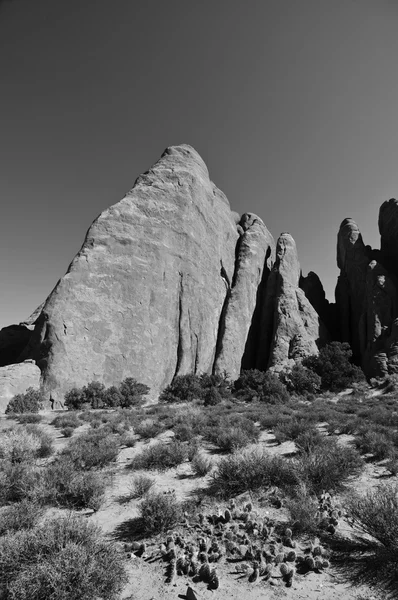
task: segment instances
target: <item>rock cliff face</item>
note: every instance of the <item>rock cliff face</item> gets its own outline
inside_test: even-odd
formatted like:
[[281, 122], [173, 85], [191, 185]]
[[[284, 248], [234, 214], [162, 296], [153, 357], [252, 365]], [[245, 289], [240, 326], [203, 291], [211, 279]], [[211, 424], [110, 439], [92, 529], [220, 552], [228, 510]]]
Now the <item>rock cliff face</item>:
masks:
[[396, 235], [398, 231], [398, 202], [393, 199], [382, 204], [379, 216], [379, 227], [381, 238], [381, 250], [375, 250], [365, 245], [356, 223], [351, 219], [345, 219], [340, 227], [337, 246], [337, 262], [341, 271], [336, 289], [336, 300], [341, 339], [350, 343], [355, 356], [360, 363], [368, 377], [383, 377], [389, 374], [398, 372], [398, 335], [397, 292], [398, 246]]
[[269, 278], [264, 302], [261, 326], [260, 351], [257, 357], [257, 368], [262, 370], [271, 369], [277, 372], [285, 367], [293, 366], [296, 360], [300, 360], [306, 356], [318, 353], [318, 348], [329, 341], [329, 335], [319, 316], [307, 298], [303, 290], [299, 288], [299, 284], [301, 271], [295, 243], [290, 234], [284, 233], [278, 239], [276, 250], [276, 261]]
[[325, 306], [324, 298], [317, 303], [313, 285], [306, 285], [310, 301], [299, 286], [300, 270], [295, 243], [288, 233], [279, 238], [275, 260], [275, 243], [264, 223], [254, 214], [246, 213], [241, 217], [231, 211], [226, 196], [211, 182], [205, 163], [192, 147], [183, 145], [168, 148], [152, 168], [137, 179], [134, 186], [122, 200], [103, 212], [90, 226], [81, 249], [42, 307], [24, 324], [4, 330], [0, 340], [0, 356], [5, 364], [33, 359], [41, 370], [41, 384], [44, 392], [59, 401], [72, 386], [81, 386], [95, 379], [111, 386], [129, 375], [150, 386], [154, 395], [178, 374], [227, 371], [234, 380], [242, 368], [281, 369], [308, 354], [315, 353], [327, 335], [316, 311]]
[[14, 364], [0, 368], [0, 412], [4, 412], [10, 399], [16, 394], [23, 393], [30, 387], [39, 390], [41, 373], [39, 368], [35, 365], [33, 361], [27, 361], [19, 364]]

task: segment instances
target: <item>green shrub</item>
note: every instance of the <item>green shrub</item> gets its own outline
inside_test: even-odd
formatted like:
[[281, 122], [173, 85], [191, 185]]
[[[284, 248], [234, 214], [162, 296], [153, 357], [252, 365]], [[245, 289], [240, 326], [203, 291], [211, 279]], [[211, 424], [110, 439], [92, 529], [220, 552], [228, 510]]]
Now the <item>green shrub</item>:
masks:
[[41, 422], [43, 417], [40, 415], [36, 413], [23, 413], [18, 415], [17, 414], [16, 418], [19, 424], [23, 425], [24, 424], [37, 424]]
[[303, 481], [307, 484], [309, 491], [317, 495], [321, 493], [325, 490], [330, 492], [339, 490], [343, 488], [349, 478], [360, 473], [364, 465], [363, 461], [357, 451], [350, 447], [340, 445], [333, 439], [328, 439], [321, 445], [316, 446], [313, 450], [301, 454], [298, 460], [298, 465]]
[[143, 403], [143, 397], [149, 393], [150, 388], [144, 384], [137, 382], [133, 377], [126, 377], [121, 383], [119, 388], [122, 398], [120, 405], [123, 408], [130, 408], [136, 406], [138, 406]]
[[196, 399], [200, 399], [202, 395], [202, 388], [199, 376], [192, 374], [188, 374], [186, 375], [176, 376], [173, 380], [161, 393], [158, 400], [165, 403], [182, 402], [191, 402]]
[[278, 456], [271, 456], [261, 449], [254, 448], [236, 452], [220, 460], [212, 476], [213, 480], [211, 490], [214, 494], [226, 498], [235, 496], [246, 491], [254, 491], [274, 486], [284, 489], [290, 489], [300, 484], [299, 474], [293, 462]]
[[141, 469], [150, 470], [165, 471], [168, 469], [173, 468], [183, 463], [187, 458], [187, 449], [185, 445], [180, 442], [174, 440], [168, 443], [166, 442], [159, 442], [151, 445], [143, 449], [140, 454], [136, 455], [130, 463], [130, 468], [137, 470]]
[[328, 443], [328, 439], [315, 428], [311, 427], [306, 430], [300, 433], [297, 436], [294, 441], [297, 449], [299, 453], [307, 453], [311, 452], [316, 451], [317, 447]]
[[193, 427], [187, 424], [179, 423], [174, 428], [174, 433], [175, 439], [184, 442], [182, 441], [187, 441], [191, 440], [194, 436], [194, 432]]
[[316, 394], [320, 391], [321, 385], [321, 378], [318, 374], [299, 363], [296, 363], [291, 370], [287, 369], [281, 372], [280, 377], [281, 381], [287, 388], [288, 392], [296, 394], [300, 396], [308, 397], [310, 395]]
[[67, 392], [64, 396], [64, 405], [70, 410], [79, 410], [87, 403], [85, 394], [82, 388], [73, 387], [72, 389]]
[[153, 487], [155, 483], [154, 479], [151, 478], [145, 475], [137, 475], [132, 481], [129, 486], [130, 494], [130, 499], [139, 499], [148, 494]]
[[221, 403], [223, 398], [218, 389], [218, 388], [214, 387], [210, 387], [202, 392], [202, 396], [204, 403], [205, 406], [214, 406]]
[[352, 356], [352, 352], [348, 343], [332, 342], [319, 351], [319, 355], [306, 357], [302, 362], [303, 366], [315, 372], [321, 379], [321, 385], [322, 389], [337, 392], [349, 387], [354, 383], [363, 380], [364, 376], [362, 370], [351, 362]]
[[36, 455], [38, 459], [39, 458], [46, 458], [52, 455], [54, 451], [53, 438], [39, 426], [32, 424], [28, 424], [24, 427], [28, 433], [36, 437], [39, 441], [39, 447]]
[[72, 428], [76, 428], [82, 425], [82, 423], [78, 416], [74, 413], [68, 412], [68, 413], [56, 416], [51, 423], [54, 427], [62, 429], [63, 428], [68, 427]]
[[26, 499], [33, 501], [41, 501], [42, 496], [41, 487], [42, 473], [40, 469], [28, 461], [15, 463], [8, 460], [4, 460], [0, 462], [0, 504], [4, 504], [12, 502], [19, 502]]
[[94, 409], [102, 408], [105, 405], [104, 400], [105, 385], [97, 381], [92, 381], [83, 387], [83, 391], [85, 402], [90, 403], [91, 407]]
[[242, 371], [241, 375], [234, 383], [234, 389], [237, 395], [244, 400], [250, 402], [255, 400], [271, 404], [285, 403], [289, 401], [289, 395], [285, 386], [276, 375], [268, 372], [264, 372], [254, 369], [252, 370]]
[[158, 421], [151, 418], [147, 418], [138, 423], [137, 424], [134, 429], [137, 434], [144, 439], [151, 439], [155, 437], [160, 433], [161, 433], [163, 429], [162, 425]]
[[70, 508], [89, 508], [98, 510], [102, 503], [104, 496], [106, 485], [106, 481], [103, 474], [94, 472], [86, 472], [76, 469], [76, 465], [66, 456], [61, 455], [59, 459], [47, 467], [43, 475], [42, 492], [45, 502]]
[[285, 505], [290, 515], [289, 526], [295, 534], [311, 534], [313, 535], [319, 532], [320, 528], [320, 523], [318, 507], [319, 503], [314, 497], [309, 494], [305, 486], [304, 485], [299, 487], [296, 494], [285, 500]]
[[280, 443], [287, 441], [293, 441], [301, 435], [311, 431], [313, 434], [316, 430], [313, 424], [309, 422], [305, 419], [298, 419], [293, 417], [284, 422], [280, 423], [273, 429], [273, 433], [276, 439]]
[[5, 411], [6, 414], [15, 413], [38, 413], [40, 409], [42, 409], [44, 400], [42, 395], [40, 391], [30, 387], [22, 394], [18, 394], [13, 397], [8, 404]]
[[389, 457], [393, 455], [395, 451], [395, 446], [394, 441], [397, 441], [395, 432], [390, 433], [386, 427], [374, 425], [364, 424], [359, 429], [355, 435], [354, 443], [357, 449], [362, 453], [368, 453], [372, 454], [375, 460], [381, 460]]
[[42, 507], [37, 503], [26, 499], [24, 499], [19, 502], [2, 510], [0, 514], [0, 536], [4, 535], [8, 532], [16, 531], [24, 529], [32, 529], [39, 521], [43, 515], [44, 511]]
[[74, 430], [74, 428], [72, 427], [65, 427], [61, 429], [61, 432], [64, 437], [68, 438], [72, 437]]
[[127, 580], [123, 555], [111, 544], [105, 541], [99, 529], [94, 524], [77, 517], [67, 517], [48, 520], [30, 530], [9, 533], [0, 540], [0, 592], [4, 600], [116, 600], [121, 592]]
[[198, 477], [203, 477], [208, 474], [212, 470], [213, 464], [210, 458], [199, 452], [196, 452], [191, 461], [191, 467], [194, 474]]
[[166, 531], [176, 525], [183, 517], [182, 505], [177, 500], [174, 492], [166, 493], [153, 493], [146, 496], [142, 501], [139, 507], [140, 514], [143, 524], [145, 533], [153, 535]]
[[79, 469], [88, 469], [104, 467], [115, 460], [119, 451], [119, 441], [116, 436], [111, 434], [105, 435], [103, 431], [99, 430], [97, 431], [90, 431], [77, 437], [73, 438], [66, 448], [62, 451], [62, 455], [67, 456], [75, 465]]
[[15, 427], [15, 428], [4, 431], [0, 439], [0, 459], [4, 459], [12, 463], [31, 462], [39, 456], [41, 441], [39, 436], [36, 431], [30, 432], [26, 427], [20, 426]]
[[113, 408], [117, 407], [122, 406], [124, 398], [120, 390], [117, 386], [111, 386], [105, 390], [103, 394], [103, 402], [105, 406]]
[[243, 429], [238, 426], [234, 427], [229, 426], [227, 427], [219, 427], [215, 428], [213, 434], [207, 436], [221, 451], [230, 452], [240, 449], [252, 443], [258, 439], [257, 432], [256, 430], [255, 435], [251, 436], [248, 431]]

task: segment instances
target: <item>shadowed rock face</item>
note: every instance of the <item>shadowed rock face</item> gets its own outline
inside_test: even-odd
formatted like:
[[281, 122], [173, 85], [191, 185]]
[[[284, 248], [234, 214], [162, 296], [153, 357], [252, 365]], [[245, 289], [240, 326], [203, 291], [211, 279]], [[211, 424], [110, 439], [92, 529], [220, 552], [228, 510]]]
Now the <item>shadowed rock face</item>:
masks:
[[315, 310], [299, 286], [300, 274], [300, 267], [295, 242], [289, 233], [283, 233], [278, 240], [276, 250], [276, 261], [269, 278], [264, 302], [261, 326], [260, 351], [257, 358], [257, 368], [264, 370], [269, 368], [277, 372], [288, 366], [293, 366], [296, 360], [300, 360], [306, 356], [318, 353], [318, 346], [329, 341], [329, 335]]
[[398, 372], [398, 337], [397, 290], [398, 246], [396, 235], [398, 231], [398, 203], [393, 199], [383, 203], [380, 209], [379, 224], [381, 239], [381, 250], [374, 250], [364, 244], [358, 228], [353, 219], [345, 219], [340, 227], [337, 246], [337, 262], [341, 271], [336, 289], [336, 304], [342, 340], [350, 343], [355, 356], [362, 366], [368, 377], [383, 377], [390, 373]]

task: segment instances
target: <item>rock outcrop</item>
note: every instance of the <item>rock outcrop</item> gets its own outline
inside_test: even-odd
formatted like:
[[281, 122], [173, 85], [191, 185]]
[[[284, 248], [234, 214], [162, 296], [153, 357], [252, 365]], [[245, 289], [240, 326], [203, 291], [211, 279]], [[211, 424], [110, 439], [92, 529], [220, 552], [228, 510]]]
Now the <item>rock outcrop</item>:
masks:
[[294, 240], [286, 233], [279, 238], [275, 260], [275, 243], [264, 223], [253, 213], [245, 213], [242, 217], [231, 211], [225, 195], [211, 182], [205, 163], [193, 148], [184, 145], [168, 148], [152, 168], [137, 179], [134, 186], [123, 199], [104, 211], [91, 225], [81, 249], [42, 307], [25, 323], [3, 330], [4, 347], [0, 346], [5, 362], [19, 362], [32, 358], [40, 369], [42, 391], [60, 403], [65, 392], [74, 386], [82, 386], [95, 379], [107, 385], [117, 384], [126, 377], [133, 377], [150, 387], [154, 396], [177, 375], [226, 372], [235, 380], [242, 368], [280, 369], [309, 354], [315, 353], [328, 336], [318, 314], [327, 306], [324, 297], [317, 301], [322, 284], [306, 279], [308, 299], [299, 285], [300, 267]]
[[275, 243], [273, 238], [262, 221], [255, 215], [246, 212], [239, 222], [241, 237], [237, 245], [235, 269], [233, 280], [227, 283], [228, 287], [225, 306], [216, 354], [215, 367], [215, 372], [221, 373], [225, 370], [234, 381], [239, 375], [242, 364], [242, 360], [250, 366], [254, 365], [258, 342], [259, 323], [255, 305], [261, 306], [261, 299], [264, 293], [269, 273], [275, 258]]
[[276, 261], [269, 278], [263, 308], [261, 327], [260, 347], [257, 359], [257, 368], [262, 370], [271, 369], [276, 372], [293, 365], [297, 361], [309, 355], [318, 353], [318, 347], [329, 340], [329, 335], [319, 316], [307, 298], [303, 290], [299, 288], [299, 284], [301, 271], [295, 242], [290, 234], [284, 233], [278, 239], [276, 250]]
[[389, 374], [398, 372], [398, 333], [397, 294], [398, 244], [395, 237], [398, 232], [398, 202], [392, 199], [384, 203], [380, 208], [379, 227], [381, 238], [381, 250], [376, 250], [364, 244], [358, 227], [352, 219], [345, 219], [340, 228], [337, 245], [337, 263], [341, 271], [336, 288], [336, 305], [341, 339], [350, 343], [355, 357], [368, 377], [384, 377]]
[[27, 361], [20, 363], [7, 366], [0, 368], [0, 412], [4, 412], [11, 398], [16, 394], [25, 393], [28, 388], [32, 387], [39, 390], [41, 373], [39, 368], [35, 365], [33, 361]]

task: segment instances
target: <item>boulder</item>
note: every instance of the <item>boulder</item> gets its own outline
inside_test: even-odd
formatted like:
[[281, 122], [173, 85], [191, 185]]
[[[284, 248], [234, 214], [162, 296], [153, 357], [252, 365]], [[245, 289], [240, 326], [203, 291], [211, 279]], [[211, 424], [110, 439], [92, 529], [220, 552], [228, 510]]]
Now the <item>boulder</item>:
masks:
[[3, 367], [0, 368], [0, 412], [4, 412], [11, 398], [16, 394], [25, 393], [28, 388], [31, 387], [38, 390], [40, 386], [40, 370], [33, 362], [29, 360], [24, 362]]
[[[210, 180], [206, 165], [194, 149], [186, 145], [168, 148], [157, 163], [146, 173], [138, 177], [134, 186], [123, 199], [106, 210], [95, 220], [89, 229], [82, 247], [46, 301], [36, 324], [32, 338], [22, 357], [35, 359], [42, 372], [44, 393], [52, 392], [55, 399], [73, 386], [80, 386], [97, 379], [107, 385], [118, 384], [124, 377], [131, 376], [157, 390], [168, 384], [176, 374], [212, 372], [222, 322], [223, 310], [234, 278], [236, 245], [239, 238], [236, 214], [231, 212], [227, 198]], [[251, 320], [250, 310], [246, 310], [245, 319]], [[225, 369], [230, 370], [229, 362], [225, 361]], [[246, 322], [241, 331], [249, 329]]]
[[220, 330], [215, 362], [215, 373], [221, 373], [226, 371], [233, 381], [238, 378], [241, 370], [243, 359], [244, 368], [254, 367], [257, 342], [256, 337], [258, 333], [258, 318], [255, 309], [264, 291], [267, 279], [275, 257], [275, 241], [261, 219], [254, 214], [245, 213], [239, 224], [241, 235], [237, 245], [234, 276], [232, 282], [227, 282], [228, 291], [221, 322], [222, 326]]
[[292, 367], [296, 361], [310, 355], [318, 354], [318, 345], [329, 342], [329, 335], [319, 316], [299, 286], [300, 274], [300, 267], [295, 243], [291, 235], [287, 233], [283, 233], [278, 240], [276, 250], [276, 261], [269, 278], [263, 308], [263, 315], [261, 323], [260, 350], [257, 362], [257, 368], [264, 370], [268, 368], [277, 373], [286, 367]]

